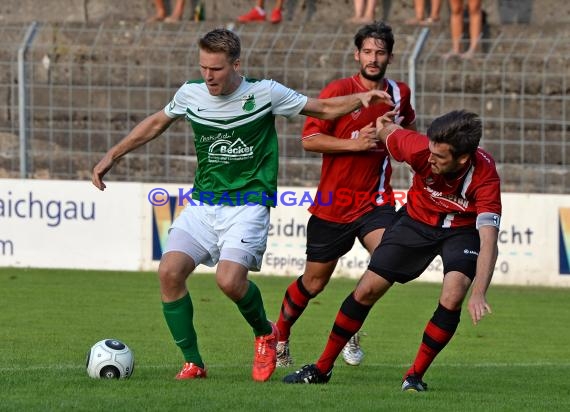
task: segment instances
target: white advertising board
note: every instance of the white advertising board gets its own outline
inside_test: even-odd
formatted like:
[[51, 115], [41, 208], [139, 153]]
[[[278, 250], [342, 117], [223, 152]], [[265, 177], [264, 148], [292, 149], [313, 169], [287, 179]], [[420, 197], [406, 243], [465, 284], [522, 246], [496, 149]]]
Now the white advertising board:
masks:
[[[522, 194], [508, 193], [502, 195], [503, 213], [499, 238], [499, 253], [493, 280], [494, 284], [570, 286], [570, 273], [564, 273], [562, 261], [570, 255], [570, 195]], [[272, 211], [269, 242], [264, 261], [264, 271], [274, 273], [290, 275], [302, 273], [304, 263], [306, 223], [309, 215], [305, 207], [292, 206], [290, 207], [278, 207]], [[351, 251], [339, 260], [335, 276], [345, 276], [359, 278], [367, 267], [368, 253], [357, 241]], [[438, 282], [442, 280], [442, 262], [438, 256], [428, 267], [420, 279], [426, 281]], [[566, 219], [566, 235], [564, 231], [564, 219]], [[297, 190], [298, 197], [301, 189], [288, 189]]]
[[137, 270], [141, 268], [143, 235], [141, 221], [142, 217], [141, 184], [112, 182], [103, 193], [86, 181], [26, 180], [0, 179], [0, 266], [59, 268]]
[[[499, 238], [499, 254], [493, 280], [494, 284], [538, 285], [549, 286], [570, 286], [570, 273], [564, 273], [563, 260], [570, 256], [570, 195], [523, 194], [507, 193], [502, 195], [503, 213]], [[295, 187], [280, 187], [278, 194], [278, 206], [272, 209], [270, 222], [268, 242], [261, 273], [294, 276], [302, 273], [305, 261], [306, 227], [309, 216], [307, 209], [314, 194], [314, 189]], [[143, 192], [150, 195], [159, 188], [161, 200], [166, 192], [177, 204], [170, 207], [166, 213], [158, 213], [162, 216], [159, 220], [155, 209], [148, 225], [162, 228], [162, 243], [166, 240], [166, 231], [171, 220], [176, 214], [176, 209], [182, 207], [176, 197], [184, 196], [189, 188], [171, 185], [146, 185]], [[368, 259], [368, 252], [356, 241], [352, 250], [340, 259], [334, 276], [359, 278], [367, 267]], [[424, 281], [440, 282], [442, 278], [442, 262], [437, 257], [429, 266], [420, 279]], [[160, 255], [160, 247], [154, 242], [143, 255], [149, 256], [151, 250], [155, 251], [153, 258], [145, 263], [144, 267], [153, 271], [157, 266], [156, 260]], [[198, 270], [211, 273], [213, 269], [201, 266]], [[146, 198], [150, 205], [152, 195]], [[158, 238], [154, 232], [153, 238]]]
[[[97, 191], [90, 182], [37, 180], [0, 179], [0, 266], [128, 270], [156, 270], [171, 222], [183, 206], [179, 200], [189, 195], [191, 186], [110, 182], [104, 192]], [[570, 195], [521, 194], [507, 193], [503, 195], [503, 215], [499, 237], [499, 255], [493, 280], [493, 284], [560, 286], [570, 287]], [[306, 227], [309, 216], [307, 209], [314, 194], [313, 188], [279, 187], [278, 206], [271, 210], [268, 244], [261, 273], [294, 276], [302, 273], [305, 261]], [[359, 278], [367, 267], [368, 253], [356, 240], [353, 250], [340, 259], [334, 276]], [[437, 257], [420, 278], [425, 281], [440, 282], [442, 278], [441, 261]], [[198, 271], [213, 273], [213, 268], [199, 266]]]
[[[278, 206], [271, 209], [269, 232], [267, 247], [262, 266], [261, 274], [296, 275], [302, 273], [305, 263], [306, 229], [307, 222], [310, 215], [307, 210], [309, 199], [315, 189], [294, 187], [281, 187], [277, 193]], [[166, 241], [168, 228], [172, 220], [179, 212], [183, 206], [181, 199], [187, 196], [191, 187], [179, 185], [163, 185], [145, 184], [143, 189], [148, 207], [151, 213], [146, 223], [152, 230], [152, 244], [148, 245], [144, 254], [150, 258], [145, 262], [144, 268], [150, 270], [156, 270], [162, 249]], [[335, 276], [358, 276], [366, 269], [368, 261], [368, 253], [357, 241], [355, 246], [347, 255], [340, 259]], [[216, 269], [204, 266], [200, 266], [197, 271], [211, 273]]]

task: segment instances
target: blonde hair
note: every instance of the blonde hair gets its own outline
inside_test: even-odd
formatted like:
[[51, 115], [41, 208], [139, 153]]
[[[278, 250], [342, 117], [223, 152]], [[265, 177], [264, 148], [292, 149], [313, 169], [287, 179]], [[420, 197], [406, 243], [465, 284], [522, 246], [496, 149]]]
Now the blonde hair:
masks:
[[230, 62], [234, 62], [240, 58], [241, 50], [241, 42], [237, 34], [229, 30], [222, 28], [218, 28], [206, 33], [203, 37], [199, 39], [198, 45], [201, 50], [212, 53], [224, 53], [229, 57]]

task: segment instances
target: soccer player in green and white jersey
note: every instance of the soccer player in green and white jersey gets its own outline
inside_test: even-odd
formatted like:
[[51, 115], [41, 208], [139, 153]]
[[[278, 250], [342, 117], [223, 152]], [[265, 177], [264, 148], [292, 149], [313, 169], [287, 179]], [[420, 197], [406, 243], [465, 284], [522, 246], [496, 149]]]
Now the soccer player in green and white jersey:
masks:
[[300, 114], [327, 119], [335, 118], [363, 106], [379, 102], [391, 102], [389, 94], [377, 90], [346, 96], [323, 99], [309, 98], [272, 80], [250, 80], [240, 74], [240, 39], [234, 32], [224, 29], [214, 29], [199, 39], [199, 62], [202, 80], [184, 83], [166, 107], [144, 119], [122, 140], [110, 149], [93, 170], [92, 181], [97, 188], [104, 190], [103, 177], [121, 157], [159, 136], [178, 119], [184, 118], [192, 125], [198, 162], [192, 196], [193, 200], [173, 222], [158, 271], [164, 317], [176, 344], [180, 347], [185, 359], [183, 369], [176, 375], [177, 379], [206, 378], [207, 370], [198, 348], [197, 337], [193, 324], [193, 307], [186, 280], [199, 264], [216, 265], [216, 282], [219, 287], [236, 305], [255, 335], [255, 352], [252, 375], [255, 381], [267, 381], [275, 369], [278, 332], [274, 324], [267, 319], [260, 291], [247, 277], [248, 271], [259, 271], [268, 236], [269, 207], [276, 192], [278, 165], [278, 147], [274, 119], [276, 115], [290, 116]]

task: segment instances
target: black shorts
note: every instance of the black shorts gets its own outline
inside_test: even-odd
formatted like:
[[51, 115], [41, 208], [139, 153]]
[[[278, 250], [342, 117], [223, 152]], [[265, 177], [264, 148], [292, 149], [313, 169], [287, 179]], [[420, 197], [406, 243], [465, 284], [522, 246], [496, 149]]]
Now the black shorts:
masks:
[[319, 262], [325, 263], [338, 259], [350, 251], [354, 244], [356, 237], [363, 245], [363, 238], [369, 233], [375, 230], [388, 227], [395, 216], [395, 207], [388, 205], [384, 205], [375, 208], [351, 223], [336, 223], [321, 219], [313, 215], [309, 219], [307, 227], [307, 245], [306, 252], [308, 261]]
[[433, 227], [416, 221], [409, 217], [404, 208], [401, 208], [393, 224], [386, 231], [379, 246], [372, 255], [368, 268], [390, 282], [405, 283], [420, 276], [435, 257], [441, 255], [443, 266], [444, 274], [453, 271], [461, 272], [472, 280], [475, 276], [477, 259], [480, 248], [479, 232], [473, 227], [461, 228], [447, 228]]

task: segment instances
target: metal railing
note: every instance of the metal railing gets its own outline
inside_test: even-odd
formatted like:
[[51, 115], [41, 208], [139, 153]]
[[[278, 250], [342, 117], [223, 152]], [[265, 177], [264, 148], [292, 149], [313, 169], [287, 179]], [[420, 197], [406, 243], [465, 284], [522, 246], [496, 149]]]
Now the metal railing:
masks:
[[[149, 25], [117, 22], [97, 25], [58, 24], [18, 25], [3, 25], [0, 30], [3, 40], [0, 53], [0, 177], [20, 177], [21, 173], [27, 178], [89, 179], [91, 168], [108, 148], [119, 140], [142, 119], [165, 105], [180, 85], [188, 79], [199, 77], [196, 41], [199, 36], [215, 26], [211, 24]], [[395, 57], [387, 72], [387, 77], [412, 82], [419, 130], [425, 130], [433, 118], [451, 109], [463, 108], [480, 113], [485, 132], [482, 144], [496, 158], [505, 191], [556, 193], [570, 193], [569, 102], [570, 80], [568, 70], [570, 42], [567, 34], [547, 35], [533, 27], [513, 26], [481, 41], [481, 53], [471, 60], [443, 59], [442, 54], [450, 48], [447, 30], [434, 30], [427, 36], [419, 29], [399, 26], [396, 32]], [[354, 27], [313, 23], [309, 25], [289, 23], [279, 25], [235, 26], [242, 40], [242, 70], [247, 76], [272, 78], [313, 97], [331, 80], [352, 75], [358, 70], [353, 55]], [[194, 177], [195, 157], [191, 128], [179, 121], [162, 137], [127, 156], [109, 175], [109, 179], [157, 182], [189, 183]], [[291, 119], [277, 118], [281, 163], [279, 182], [284, 185], [314, 185], [320, 176], [320, 156], [302, 150], [299, 138], [304, 116]], [[393, 179], [395, 187], [407, 187], [409, 180], [407, 168], [396, 166]], [[18, 69], [18, 49], [27, 65]], [[25, 52], [22, 48], [27, 37], [30, 41]], [[426, 40], [420, 52], [422, 37]]]

